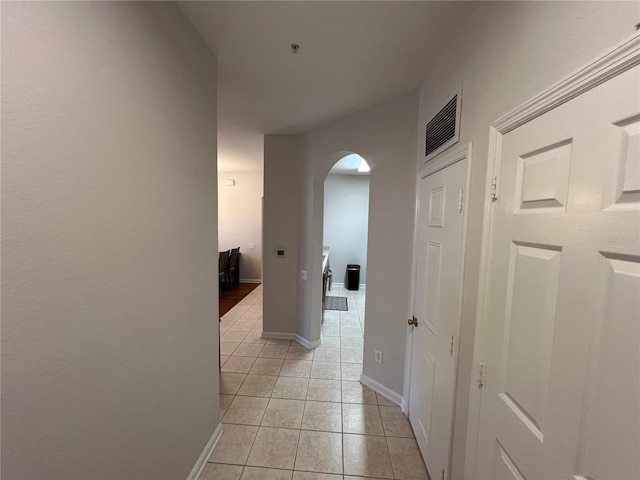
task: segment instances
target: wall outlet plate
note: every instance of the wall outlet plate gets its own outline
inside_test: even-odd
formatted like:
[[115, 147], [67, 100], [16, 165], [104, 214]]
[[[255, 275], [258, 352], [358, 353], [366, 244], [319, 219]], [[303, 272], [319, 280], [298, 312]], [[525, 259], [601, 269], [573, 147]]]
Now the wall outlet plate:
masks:
[[307, 271], [305, 270], [301, 270], [301, 279], [305, 281], [306, 281], [308, 277], [307, 275]]
[[249, 243], [248, 248], [251, 249], [255, 249], [255, 243]]
[[380, 364], [384, 363], [383, 362], [383, 354], [381, 350], [376, 349], [374, 350], [375, 354], [375, 361]]
[[276, 257], [283, 258], [287, 255], [286, 254], [285, 249], [276, 249], [275, 251]]

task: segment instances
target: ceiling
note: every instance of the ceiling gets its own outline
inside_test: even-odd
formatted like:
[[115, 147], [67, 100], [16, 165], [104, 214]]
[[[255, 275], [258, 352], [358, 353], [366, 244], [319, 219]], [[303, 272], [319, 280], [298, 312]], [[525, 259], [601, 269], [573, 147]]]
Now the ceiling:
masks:
[[[324, 123], [418, 88], [427, 75], [433, 58], [469, 6], [466, 2], [341, 1], [213, 2], [178, 2], [179, 6], [217, 56], [218, 62], [218, 169], [222, 172], [261, 172], [263, 160], [263, 135], [300, 133]], [[293, 42], [301, 46], [296, 54], [291, 51]]]

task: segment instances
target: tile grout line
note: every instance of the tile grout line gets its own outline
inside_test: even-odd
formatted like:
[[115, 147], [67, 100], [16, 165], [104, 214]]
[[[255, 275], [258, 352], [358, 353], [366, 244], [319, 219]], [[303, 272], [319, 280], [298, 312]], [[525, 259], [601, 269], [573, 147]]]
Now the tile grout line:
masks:
[[[342, 389], [346, 382], [358, 383], [356, 379], [347, 380], [342, 377], [342, 367], [347, 364], [358, 365], [362, 365], [361, 361], [355, 363], [342, 361], [342, 357], [338, 362], [328, 362], [315, 359], [315, 350], [313, 355], [310, 359], [288, 358], [287, 357], [288, 352], [292, 349], [293, 344], [289, 342], [289, 348], [288, 348], [284, 358], [278, 358], [278, 360], [282, 360], [284, 362], [288, 360], [311, 362], [311, 369], [315, 363], [335, 364], [339, 366], [340, 372], [340, 379], [327, 379], [312, 377], [310, 372], [308, 376], [298, 377], [290, 377], [282, 376], [282, 366], [276, 375], [267, 375], [276, 378], [276, 383], [279, 378], [296, 378], [305, 379], [307, 383], [307, 387], [304, 399], [293, 399], [303, 402], [303, 418], [307, 402], [313, 401], [308, 399], [309, 391], [309, 384], [312, 379], [332, 381], [339, 382], [340, 386], [340, 401], [337, 402], [332, 400], [312, 400], [319, 402], [332, 403], [341, 404], [340, 412], [341, 436], [343, 440], [346, 434], [344, 431], [344, 405], [359, 405], [363, 406], [368, 405], [375, 405], [380, 419], [382, 419], [381, 407], [379, 403], [379, 398], [376, 394], [375, 400], [375, 404], [364, 403], [364, 399], [360, 402], [350, 403], [352, 402], [345, 403]], [[293, 471], [288, 469], [281, 469], [295, 473], [295, 464], [300, 446], [300, 437], [303, 431], [311, 431], [324, 432], [324, 430], [302, 430], [302, 423], [298, 429], [293, 428], [299, 432], [298, 442], [296, 446], [296, 451], [294, 457]], [[233, 396], [232, 401], [239, 396], [255, 397], [255, 395], [241, 395], [238, 393], [247, 380], [248, 375], [254, 375], [265, 376], [265, 375], [256, 373], [252, 374], [251, 371], [244, 373], [244, 378], [236, 392]], [[383, 436], [372, 435], [379, 438], [380, 436], [384, 437], [388, 455], [390, 459], [390, 452], [387, 440], [388, 436], [383, 423]], [[269, 395], [265, 397], [263, 396], [258, 396], [258, 398], [267, 398], [269, 403], [271, 398], [279, 398], [273, 396], [273, 392], [275, 389], [275, 384]], [[267, 406], [261, 416], [260, 423], [257, 428], [262, 428], [262, 423], [266, 415], [266, 411], [268, 407], [268, 402]], [[340, 343], [340, 347], [338, 349], [342, 350], [342, 340], [349, 337], [342, 337], [342, 332], [340, 329], [340, 336], [336, 337]], [[344, 453], [345, 451], [343, 442], [342, 447], [342, 452], [343, 456], [342, 461], [342, 473], [345, 474], [344, 469]], [[368, 436], [367, 432], [360, 433], [354, 433], [354, 435], [361, 436]], [[268, 357], [258, 357], [248, 357], [250, 358], [254, 358], [254, 363], [259, 358], [270, 358]], [[251, 451], [255, 443], [255, 438], [251, 445], [250, 450]], [[396, 478], [395, 473], [392, 468], [393, 478]], [[243, 355], [229, 355], [240, 357]], [[359, 312], [357, 312], [359, 321], [360, 317]], [[239, 344], [245, 343], [243, 340]], [[287, 427], [278, 427], [282, 429]], [[243, 472], [245, 471], [245, 467], [243, 467]], [[350, 337], [354, 339], [358, 337]], [[270, 468], [268, 467], [260, 467], [263, 468]], [[362, 327], [362, 321], [360, 321]]]

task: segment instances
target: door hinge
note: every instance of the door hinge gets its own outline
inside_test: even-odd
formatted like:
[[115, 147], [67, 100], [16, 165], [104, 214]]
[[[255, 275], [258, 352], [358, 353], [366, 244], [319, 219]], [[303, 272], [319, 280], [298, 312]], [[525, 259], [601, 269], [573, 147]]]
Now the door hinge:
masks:
[[491, 200], [495, 202], [498, 198], [498, 178], [499, 177], [495, 176], [492, 178], [491, 185]]
[[445, 469], [443, 469], [442, 472], [442, 480], [445, 480]]
[[454, 337], [452, 334], [451, 338], [450, 347], [450, 358], [451, 358], [453, 354], [454, 344]]
[[458, 213], [460, 213], [463, 211], [463, 207], [464, 191], [465, 190], [461, 189], [459, 190], [458, 205]]
[[481, 389], [483, 388], [486, 380], [486, 365], [483, 363], [479, 363], [478, 373], [477, 380], [478, 384], [478, 388]]

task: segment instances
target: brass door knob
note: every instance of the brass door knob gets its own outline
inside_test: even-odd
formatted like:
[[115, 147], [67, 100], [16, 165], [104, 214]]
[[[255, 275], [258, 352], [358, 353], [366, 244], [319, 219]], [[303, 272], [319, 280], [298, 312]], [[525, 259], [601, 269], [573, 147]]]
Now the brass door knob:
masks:
[[415, 316], [408, 320], [408, 324], [411, 326], [412, 325], [416, 327], [418, 326], [418, 321], [416, 317]]

